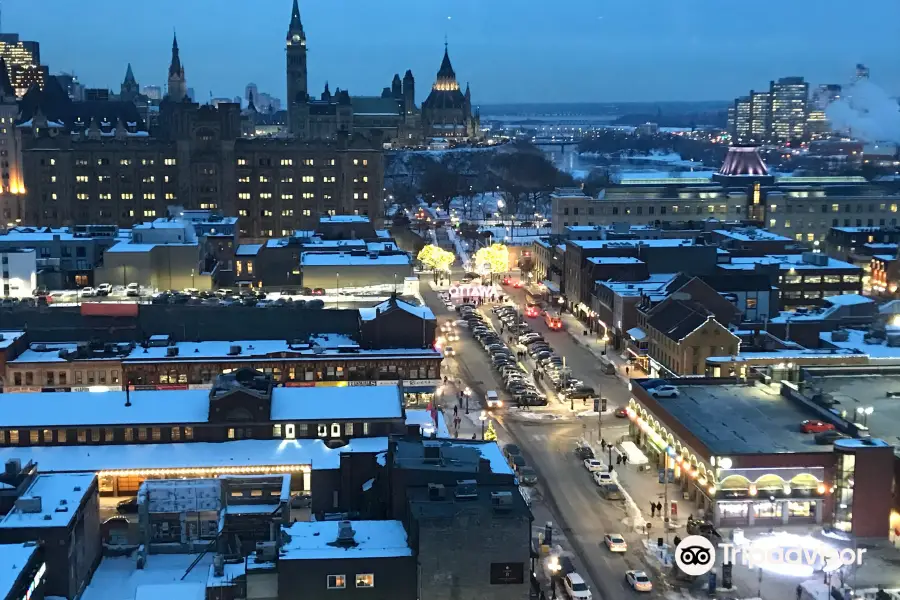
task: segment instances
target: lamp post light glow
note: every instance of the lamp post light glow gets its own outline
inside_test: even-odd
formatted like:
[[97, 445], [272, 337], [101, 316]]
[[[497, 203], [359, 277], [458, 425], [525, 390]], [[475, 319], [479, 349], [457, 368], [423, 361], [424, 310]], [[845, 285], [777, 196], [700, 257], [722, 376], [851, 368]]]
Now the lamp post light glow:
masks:
[[482, 410], [479, 419], [481, 422], [481, 439], [484, 440], [485, 432], [485, 424], [488, 418], [485, 410]]
[[874, 412], [874, 408], [870, 406], [868, 407], [858, 407], [856, 410], [857, 414], [862, 418], [864, 427], [867, 427], [867, 422], [869, 414], [870, 416]]

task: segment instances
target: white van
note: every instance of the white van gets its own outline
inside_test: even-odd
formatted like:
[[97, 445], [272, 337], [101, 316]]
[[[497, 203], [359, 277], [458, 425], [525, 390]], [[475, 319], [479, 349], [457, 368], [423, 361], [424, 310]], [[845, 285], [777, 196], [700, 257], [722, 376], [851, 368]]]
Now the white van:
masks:
[[488, 410], [489, 409], [502, 407], [502, 402], [499, 397], [497, 392], [493, 390], [486, 391], [485, 397]]

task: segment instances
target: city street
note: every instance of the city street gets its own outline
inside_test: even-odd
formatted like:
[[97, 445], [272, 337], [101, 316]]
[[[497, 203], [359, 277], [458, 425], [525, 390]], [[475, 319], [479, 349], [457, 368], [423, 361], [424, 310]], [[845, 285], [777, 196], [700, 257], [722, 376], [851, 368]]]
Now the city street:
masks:
[[[583, 564], [576, 560], [576, 565], [598, 596], [609, 600], [640, 595], [628, 587], [624, 580], [624, 572], [629, 569], [647, 570], [657, 587], [650, 597], [662, 597], [663, 585], [649, 568], [640, 538], [625, 521], [626, 515], [624, 504], [603, 499], [590, 475], [573, 451], [578, 440], [596, 432], [596, 417], [580, 418], [576, 414], [592, 408], [576, 401], [574, 413], [566, 402], [561, 404], [551, 400], [549, 407], [537, 407], [527, 411], [505, 410], [493, 415], [500, 443], [514, 443], [520, 446], [529, 464], [535, 468], [542, 480], [538, 486], [554, 520]], [[544, 335], [561, 356], [565, 356], [574, 374], [610, 398], [610, 408], [620, 405], [627, 399], [627, 389], [613, 377], [602, 375], [592, 366], [597, 362], [584, 348], [580, 348], [565, 332], [548, 332], [540, 319], [533, 319], [528, 322]], [[470, 405], [470, 413], [481, 414], [480, 400], [487, 390], [497, 390], [506, 399], [480, 345], [461, 328], [459, 341], [452, 342], [457, 354], [446, 375], [459, 378], [472, 389], [478, 402]], [[613, 554], [606, 549], [602, 537], [607, 533], [620, 533], [629, 541], [629, 551], [623, 555]], [[454, 317], [434, 291], [423, 288], [423, 295], [441, 323]], [[603, 415], [608, 424], [603, 435], [623, 436], [628, 425], [610, 416]]]

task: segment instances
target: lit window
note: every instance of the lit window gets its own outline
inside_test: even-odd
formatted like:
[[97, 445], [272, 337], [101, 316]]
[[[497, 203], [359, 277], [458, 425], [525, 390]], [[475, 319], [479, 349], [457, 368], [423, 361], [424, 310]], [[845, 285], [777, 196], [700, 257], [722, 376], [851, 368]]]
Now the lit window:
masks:
[[248, 215], [248, 210], [246, 209], [239, 209], [238, 212], [239, 216], [243, 217], [247, 217]]
[[346, 585], [345, 575], [327, 575], [327, 589], [344, 589]]
[[359, 160], [358, 159], [355, 159], [354, 158], [353, 163], [356, 167], [359, 163]]
[[359, 198], [359, 194], [358, 192], [354, 192], [354, 200], [358, 200]]
[[176, 165], [176, 159], [174, 158], [165, 158], [164, 161], [165, 166], [172, 166]]
[[356, 574], [356, 588], [374, 588], [374, 574], [369, 574]]
[[144, 200], [155, 200], [155, 194], [153, 193], [144, 193], [143, 196]]
[[145, 209], [143, 212], [144, 217], [155, 217], [157, 212], [153, 209]]
[[250, 193], [244, 192], [238, 194], [239, 199], [244, 200], [250, 200], [251, 196]]
[[304, 161], [304, 165], [307, 166], [314, 166], [314, 159], [305, 159]]
[[247, 161], [246, 158], [238, 158], [238, 164], [239, 166], [243, 166], [247, 165]]
[[293, 200], [293, 194], [282, 194], [281, 197], [282, 200]]
[[306, 217], [312, 216], [311, 215], [311, 210], [309, 209], [305, 209], [302, 211], [302, 215]]
[[267, 193], [260, 193], [260, 199], [268, 200], [272, 198], [272, 195], [273, 194], [265, 192]]
[[228, 428], [227, 433], [227, 438], [231, 440], [235, 439], [235, 429], [233, 428]]
[[326, 424], [319, 424], [317, 427], [317, 435], [320, 437], [327, 437], [328, 433], [328, 428]]
[[313, 199], [314, 197], [314, 193], [309, 192], [305, 192], [302, 194], [302, 198], [305, 199]]
[[260, 175], [259, 180], [261, 183], [265, 183], [269, 182], [269, 178], [264, 175]]
[[302, 182], [305, 183], [313, 183], [315, 179], [314, 176], [304, 175], [302, 178]]
[[276, 438], [281, 438], [282, 434], [282, 425], [280, 424], [274, 424], [273, 427], [273, 437]]
[[289, 209], [285, 209], [287, 210], [282, 210], [281, 215], [281, 216], [286, 217], [292, 217], [293, 215], [293, 210]]
[[281, 159], [280, 163], [282, 167], [283, 166], [291, 166], [294, 164], [293, 163], [292, 159]]
[[348, 437], [353, 435], [354, 429], [352, 421], [347, 423], [345, 423], [344, 430], [344, 435]]
[[166, 193], [165, 195], [165, 199], [168, 200], [175, 200], [176, 198], [175, 194], [173, 193]]

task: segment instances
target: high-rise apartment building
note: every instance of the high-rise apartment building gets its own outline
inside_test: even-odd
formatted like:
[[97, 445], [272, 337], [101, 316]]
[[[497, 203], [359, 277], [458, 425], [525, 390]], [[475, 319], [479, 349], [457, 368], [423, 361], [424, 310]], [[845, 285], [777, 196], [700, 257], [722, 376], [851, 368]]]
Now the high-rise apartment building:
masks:
[[867, 80], [869, 79], [870, 73], [869, 68], [862, 64], [857, 64], [856, 67], [854, 81]]
[[771, 115], [770, 140], [777, 143], [788, 142], [806, 137], [807, 133], [806, 129], [808, 114], [809, 84], [801, 77], [786, 77], [770, 83]]
[[18, 34], [8, 34], [0, 34], [0, 56], [5, 62], [9, 79], [18, 97], [23, 96], [28, 89], [35, 84], [43, 88], [49, 75], [47, 68], [41, 65], [39, 42], [20, 40]]
[[25, 191], [22, 172], [22, 141], [20, 128], [16, 126], [19, 109], [15, 90], [10, 81], [4, 59], [0, 56], [0, 217], [4, 226], [14, 225], [21, 217], [23, 200]]
[[726, 131], [733, 139], [736, 135], [736, 108], [733, 104], [727, 108], [727, 112]]
[[750, 131], [750, 141], [757, 143], [761, 143], [767, 140], [769, 134], [771, 111], [771, 100], [769, 92], [757, 92], [751, 90], [750, 95], [751, 100]]
[[812, 101], [814, 106], [818, 109], [823, 110], [831, 103], [841, 98], [842, 92], [842, 86], [839, 84], [820, 84], [813, 93]]
[[751, 124], [752, 102], [749, 96], [736, 98], [734, 106], [735, 110], [735, 129], [734, 138], [737, 143], [746, 143], [750, 141], [751, 133]]

